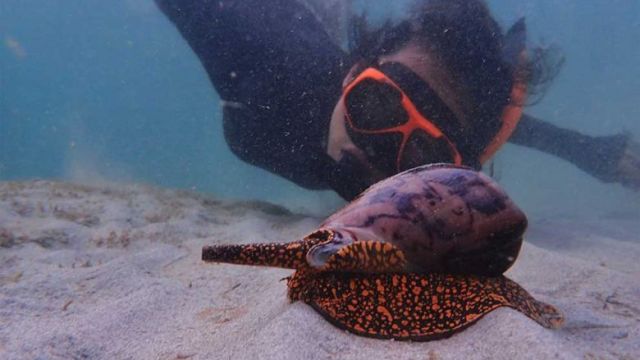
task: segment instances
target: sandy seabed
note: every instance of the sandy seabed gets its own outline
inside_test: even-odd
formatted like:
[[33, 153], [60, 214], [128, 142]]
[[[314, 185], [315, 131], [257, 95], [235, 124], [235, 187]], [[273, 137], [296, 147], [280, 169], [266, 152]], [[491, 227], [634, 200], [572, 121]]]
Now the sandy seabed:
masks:
[[506, 273], [539, 299], [557, 306], [566, 316], [566, 325], [558, 330], [547, 330], [513, 309], [499, 308], [471, 327], [447, 339], [422, 343], [400, 342], [362, 338], [333, 327], [304, 303], [288, 303], [284, 278], [290, 274], [289, 270], [205, 264], [199, 258], [204, 244], [291, 241], [313, 230], [322, 219], [293, 214], [281, 207], [259, 202], [229, 202], [193, 193], [134, 185], [94, 187], [44, 181], [0, 182], [0, 359], [443, 359], [640, 359], [640, 221], [638, 217], [593, 220], [545, 219], [531, 223], [526, 243], [514, 267]]

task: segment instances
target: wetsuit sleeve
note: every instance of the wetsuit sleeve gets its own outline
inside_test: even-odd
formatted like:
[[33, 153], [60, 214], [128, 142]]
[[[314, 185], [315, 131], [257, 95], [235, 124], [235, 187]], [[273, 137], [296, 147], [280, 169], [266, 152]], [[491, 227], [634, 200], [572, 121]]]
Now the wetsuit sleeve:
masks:
[[510, 138], [509, 142], [539, 150], [557, 156], [570, 162], [591, 175], [605, 182], [612, 182], [616, 181], [618, 163], [622, 156], [628, 141], [628, 136], [624, 135], [600, 136], [596, 137], [585, 135], [575, 131], [561, 128], [531, 116], [523, 114], [518, 126]]
[[221, 98], [226, 101], [241, 102], [247, 105], [266, 107], [296, 95], [312, 84], [317, 85], [318, 76], [322, 74], [324, 79], [332, 80], [341, 75], [339, 67], [345, 56], [344, 52], [334, 43], [325, 30], [310, 11], [298, 1], [291, 0], [154, 0], [163, 13], [172, 21], [199, 58]]

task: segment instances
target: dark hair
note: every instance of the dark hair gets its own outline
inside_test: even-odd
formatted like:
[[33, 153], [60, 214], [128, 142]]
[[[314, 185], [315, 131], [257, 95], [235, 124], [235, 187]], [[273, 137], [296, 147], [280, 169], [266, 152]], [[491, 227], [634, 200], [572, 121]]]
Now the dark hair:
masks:
[[528, 83], [528, 94], [540, 98], [561, 66], [564, 59], [555, 48], [537, 48], [528, 50], [528, 64], [518, 67], [505, 59], [505, 34], [491, 15], [484, 1], [480, 0], [423, 0], [416, 2], [408, 19], [398, 23], [387, 22], [377, 29], [372, 29], [364, 15], [353, 19], [350, 41], [350, 48], [354, 63], [359, 63], [365, 66], [375, 63], [376, 59], [383, 55], [393, 53], [413, 39], [421, 41], [427, 50], [437, 55], [456, 78], [462, 79], [474, 105], [473, 121], [475, 143], [468, 153], [477, 155], [500, 127], [499, 117], [504, 107], [510, 100], [510, 92], [514, 79], [520, 79]]

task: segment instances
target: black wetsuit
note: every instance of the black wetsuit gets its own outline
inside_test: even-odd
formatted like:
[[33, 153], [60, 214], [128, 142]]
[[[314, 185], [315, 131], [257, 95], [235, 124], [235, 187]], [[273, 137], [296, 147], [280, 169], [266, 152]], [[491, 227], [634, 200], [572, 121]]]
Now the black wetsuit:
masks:
[[218, 94], [225, 102], [223, 118], [225, 138], [233, 152], [243, 160], [284, 177], [303, 187], [314, 189], [328, 188], [326, 181], [318, 173], [324, 171], [326, 138], [332, 111], [341, 93], [342, 80], [351, 66], [344, 51], [334, 43], [317, 19], [302, 5], [292, 0], [187, 1], [156, 0], [161, 9], [174, 23], [202, 62]]
[[[224, 135], [232, 151], [243, 160], [284, 177], [305, 188], [316, 189], [332, 188], [345, 198], [350, 199], [368, 184], [353, 184], [358, 181], [354, 176], [343, 176], [330, 165], [332, 161], [326, 153], [326, 138], [332, 111], [341, 94], [342, 81], [351, 66], [350, 57], [334, 43], [321, 24], [305, 6], [292, 0], [155, 0], [159, 7], [175, 25], [200, 59], [218, 93], [224, 102], [223, 111]], [[510, 141], [517, 144], [535, 148], [569, 160], [584, 170], [605, 181], [612, 181], [616, 163], [624, 149], [626, 138], [620, 135], [611, 137], [589, 137], [570, 130], [561, 129], [525, 114]]]

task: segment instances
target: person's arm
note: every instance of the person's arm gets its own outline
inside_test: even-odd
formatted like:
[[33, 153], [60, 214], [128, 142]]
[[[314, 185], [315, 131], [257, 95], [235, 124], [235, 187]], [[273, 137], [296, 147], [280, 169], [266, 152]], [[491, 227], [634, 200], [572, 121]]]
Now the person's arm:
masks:
[[309, 188], [326, 188], [327, 184], [316, 170], [315, 160], [324, 150], [322, 142], [333, 107], [341, 91], [341, 82], [350, 65], [346, 54], [330, 37], [322, 25], [308, 9], [296, 0], [155, 0], [158, 6], [176, 27], [198, 57], [223, 102], [223, 121], [225, 138], [233, 153], [246, 162], [282, 176], [301, 186]]
[[539, 150], [557, 156], [570, 162], [591, 175], [605, 182], [620, 182], [628, 186], [636, 188], [640, 185], [640, 163], [638, 155], [633, 150], [633, 143], [628, 135], [622, 134], [607, 136], [588, 136], [572, 130], [564, 129], [524, 113], [509, 142]]

